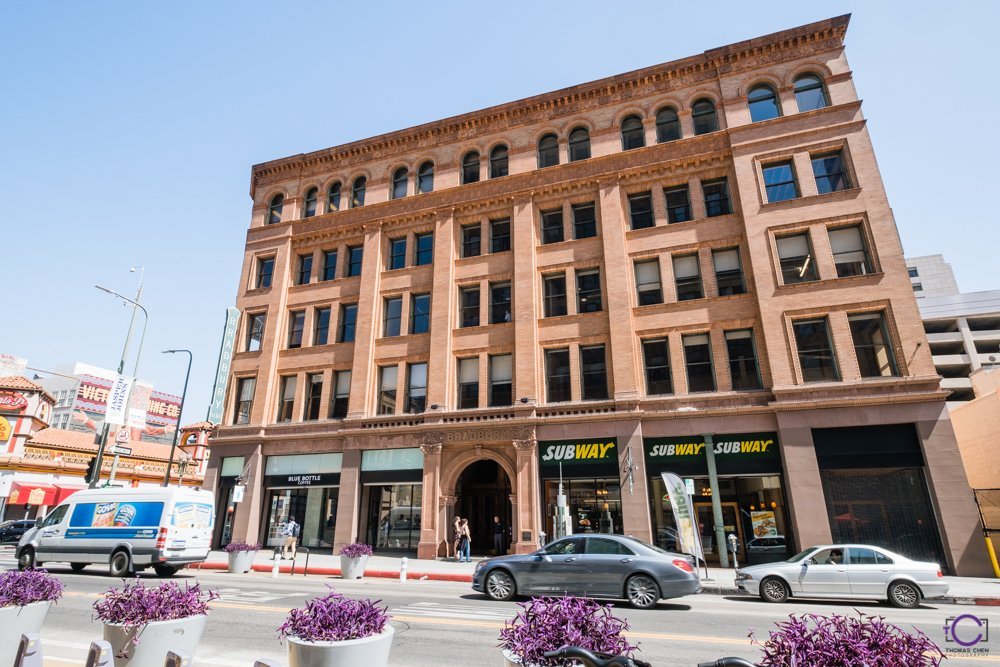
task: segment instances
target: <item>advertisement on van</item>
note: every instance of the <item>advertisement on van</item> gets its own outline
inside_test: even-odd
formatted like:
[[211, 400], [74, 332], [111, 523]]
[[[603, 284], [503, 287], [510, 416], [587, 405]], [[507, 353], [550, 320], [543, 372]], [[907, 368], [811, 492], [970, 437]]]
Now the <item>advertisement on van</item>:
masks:
[[98, 502], [79, 504], [74, 508], [66, 538], [106, 537], [155, 537], [163, 511], [164, 503], [160, 502]]

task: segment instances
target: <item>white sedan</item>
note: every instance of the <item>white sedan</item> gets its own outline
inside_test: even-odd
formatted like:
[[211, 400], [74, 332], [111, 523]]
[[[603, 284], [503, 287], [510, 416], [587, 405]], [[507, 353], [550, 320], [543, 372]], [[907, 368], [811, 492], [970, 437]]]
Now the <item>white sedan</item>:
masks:
[[866, 545], [843, 544], [815, 546], [805, 550], [786, 561], [749, 566], [738, 570], [736, 580], [737, 587], [768, 602], [778, 603], [786, 601], [790, 597], [877, 600], [888, 600], [897, 607], [910, 608], [918, 606], [921, 600], [944, 597], [948, 591], [948, 584], [944, 582], [939, 564], [916, 561], [878, 547]]

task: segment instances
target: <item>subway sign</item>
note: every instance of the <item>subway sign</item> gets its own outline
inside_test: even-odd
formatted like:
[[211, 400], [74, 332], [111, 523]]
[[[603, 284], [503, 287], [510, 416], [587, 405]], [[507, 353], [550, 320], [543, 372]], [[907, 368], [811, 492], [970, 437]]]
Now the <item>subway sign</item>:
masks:
[[[747, 433], [743, 434], [717, 434], [713, 436], [713, 452], [719, 474], [729, 474], [782, 472], [777, 433]], [[690, 475], [707, 475], [707, 455], [704, 436], [692, 436], [665, 438], [644, 438], [644, 449], [647, 465], [647, 472], [654, 474], [661, 472], [677, 472]]]
[[557, 468], [560, 464], [564, 466], [591, 466], [603, 464], [610, 465], [612, 469], [617, 470], [618, 458], [617, 437], [574, 440], [540, 441], [539, 446], [540, 465], [544, 468]]

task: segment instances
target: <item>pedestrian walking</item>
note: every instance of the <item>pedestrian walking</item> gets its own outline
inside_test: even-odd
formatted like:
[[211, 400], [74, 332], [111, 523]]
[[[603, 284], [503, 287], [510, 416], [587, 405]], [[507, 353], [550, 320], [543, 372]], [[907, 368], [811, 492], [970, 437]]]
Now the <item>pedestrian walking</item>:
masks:
[[470, 549], [471, 551], [471, 533], [468, 526], [468, 518], [463, 518], [460, 523], [459, 532], [459, 547], [460, 551], [459, 556], [459, 562], [471, 562]]
[[505, 527], [501, 521], [499, 516], [495, 515], [493, 519], [493, 539], [494, 555], [497, 556], [503, 555], [504, 549]]
[[451, 544], [455, 560], [459, 560], [459, 550], [460, 532], [461, 516], [455, 515], [453, 523], [453, 530]]
[[283, 528], [282, 533], [284, 540], [282, 551], [282, 559], [289, 558], [288, 553], [290, 549], [291, 555], [291, 559], [294, 559], [296, 555], [297, 541], [300, 534], [300, 527], [293, 517], [289, 517]]

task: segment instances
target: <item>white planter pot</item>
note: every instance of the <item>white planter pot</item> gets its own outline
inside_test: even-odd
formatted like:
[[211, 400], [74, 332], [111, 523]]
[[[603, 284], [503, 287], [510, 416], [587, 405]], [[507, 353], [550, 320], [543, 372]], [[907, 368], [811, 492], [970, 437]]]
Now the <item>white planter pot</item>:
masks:
[[231, 573], [236, 573], [240, 574], [248, 572], [251, 570], [257, 551], [237, 551], [228, 553], [228, 571]]
[[504, 667], [524, 667], [519, 657], [518, 657], [506, 649], [502, 649], [502, 654], [504, 661]]
[[0, 608], [0, 665], [6, 666], [14, 663], [22, 634], [39, 633], [52, 603], [46, 601], [33, 603], [23, 606], [13, 606]]
[[341, 556], [341, 577], [344, 579], [357, 579], [363, 576], [368, 560], [368, 555], [352, 558]]
[[387, 667], [394, 631], [392, 625], [386, 624], [384, 631], [378, 635], [366, 638], [336, 642], [305, 642], [293, 637], [287, 638], [289, 667], [356, 667], [360, 665], [367, 667]]
[[128, 666], [141, 667], [163, 665], [168, 651], [183, 651], [193, 658], [204, 631], [207, 620], [206, 614], [182, 619], [152, 622], [135, 630], [140, 640], [138, 646], [128, 646], [128, 658], [119, 658], [123, 648], [132, 636], [122, 625], [105, 623], [103, 637], [112, 645], [115, 667], [124, 667]]

